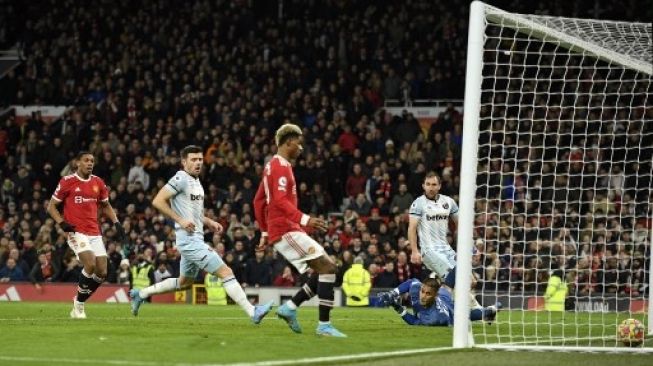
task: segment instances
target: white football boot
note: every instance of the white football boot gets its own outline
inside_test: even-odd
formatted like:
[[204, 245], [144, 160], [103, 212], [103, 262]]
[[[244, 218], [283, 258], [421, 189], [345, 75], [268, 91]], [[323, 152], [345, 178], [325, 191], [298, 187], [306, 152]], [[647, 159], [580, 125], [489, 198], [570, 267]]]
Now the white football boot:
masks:
[[78, 302], [75, 297], [73, 300], [73, 307], [70, 313], [70, 317], [74, 319], [86, 319], [86, 316], [84, 308], [85, 304], [84, 302]]

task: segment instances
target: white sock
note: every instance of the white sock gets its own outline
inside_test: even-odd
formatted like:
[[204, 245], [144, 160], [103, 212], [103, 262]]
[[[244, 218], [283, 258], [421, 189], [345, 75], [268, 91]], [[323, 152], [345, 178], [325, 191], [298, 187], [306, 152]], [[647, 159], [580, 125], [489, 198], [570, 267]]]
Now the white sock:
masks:
[[139, 296], [144, 299], [150, 297], [151, 295], [165, 293], [174, 291], [179, 289], [178, 284], [178, 278], [169, 278], [143, 289], [139, 289]]
[[298, 307], [292, 300], [288, 300], [286, 303], [287, 306], [292, 310], [296, 310]]
[[230, 276], [222, 279], [224, 288], [229, 297], [236, 303], [251, 317], [254, 315], [255, 307], [249, 301], [245, 293], [240, 285], [234, 276]]

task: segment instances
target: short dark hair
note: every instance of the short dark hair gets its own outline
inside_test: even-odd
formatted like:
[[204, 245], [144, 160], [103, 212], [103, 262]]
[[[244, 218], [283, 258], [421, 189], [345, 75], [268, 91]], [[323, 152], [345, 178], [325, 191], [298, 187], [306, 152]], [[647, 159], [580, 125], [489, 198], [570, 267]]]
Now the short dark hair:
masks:
[[437, 178], [439, 184], [441, 181], [441, 180], [438, 174], [433, 171], [429, 171], [425, 176], [424, 181], [425, 181], [430, 178], [435, 177]]
[[89, 155], [94, 156], [90, 151], [83, 150], [79, 152], [78, 152], [75, 158], [75, 160], [79, 160], [80, 159], [85, 155]]
[[423, 281], [422, 284], [426, 286], [430, 287], [435, 290], [436, 294], [437, 293], [441, 286], [441, 284], [442, 284], [440, 279], [436, 277], [437, 278], [428, 278]]
[[186, 159], [190, 153], [201, 153], [203, 152], [202, 148], [196, 145], [188, 145], [181, 150], [181, 157], [182, 159]]

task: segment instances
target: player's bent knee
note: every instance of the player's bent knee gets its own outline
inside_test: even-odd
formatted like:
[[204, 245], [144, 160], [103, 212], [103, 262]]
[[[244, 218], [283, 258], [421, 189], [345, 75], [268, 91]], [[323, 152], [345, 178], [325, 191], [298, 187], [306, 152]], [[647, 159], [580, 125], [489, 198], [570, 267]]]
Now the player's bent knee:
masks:
[[85, 272], [90, 275], [95, 273], [96, 269], [96, 266], [94, 265], [84, 265], [83, 267]]
[[218, 268], [218, 269], [216, 272], [217, 276], [222, 279], [226, 277], [233, 276], [233, 272], [231, 268], [227, 265], [225, 264]]

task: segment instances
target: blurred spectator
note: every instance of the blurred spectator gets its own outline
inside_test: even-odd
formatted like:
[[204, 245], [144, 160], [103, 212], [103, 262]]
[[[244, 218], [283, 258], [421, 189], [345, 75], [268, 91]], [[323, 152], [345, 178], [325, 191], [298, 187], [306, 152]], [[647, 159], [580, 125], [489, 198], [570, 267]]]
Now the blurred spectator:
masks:
[[28, 276], [30, 281], [37, 286], [38, 289], [40, 289], [40, 285], [44, 282], [52, 282], [58, 279], [60, 269], [57, 267], [55, 267], [51, 260], [52, 255], [50, 251], [49, 251], [39, 253], [38, 258], [38, 262], [34, 264]]
[[294, 287], [296, 282], [295, 278], [290, 267], [286, 265], [283, 269], [283, 272], [278, 275], [274, 278], [273, 285], [279, 287]]
[[158, 283], [168, 278], [173, 277], [173, 276], [166, 262], [159, 259], [156, 263], [156, 269], [153, 274], [154, 278], [154, 283]]
[[17, 266], [16, 261], [12, 258], [8, 258], [4, 266], [0, 270], [0, 282], [8, 282], [25, 281], [26, 277], [23, 272], [21, 268]]
[[363, 193], [359, 193], [349, 207], [352, 211], [356, 212], [357, 215], [362, 216], [368, 216], [372, 208], [372, 204], [368, 201]]
[[398, 193], [393, 196], [390, 206], [390, 210], [393, 215], [405, 213], [408, 209], [414, 200], [412, 195], [408, 192], [408, 188], [406, 184], [401, 184], [399, 187]]
[[131, 280], [132, 280], [130, 288], [138, 289], [142, 289], [148, 287], [154, 283], [154, 274], [155, 270], [151, 256], [151, 249], [148, 248], [145, 253], [139, 253], [137, 261], [131, 267]]
[[[63, 267], [61, 273], [59, 277], [59, 281], [64, 282], [77, 283], [83, 267], [80, 263], [75, 256], [71, 256], [63, 260]], [[129, 285], [129, 278], [128, 281], [120, 284], [125, 284]]]
[[348, 176], [346, 183], [345, 191], [348, 197], [353, 200], [363, 193], [363, 198], [365, 198], [364, 194], [365, 190], [365, 186], [367, 181], [367, 177], [363, 174], [361, 164], [354, 164], [351, 175]]
[[368, 271], [370, 275], [370, 280], [372, 284], [372, 287], [377, 288], [376, 284], [376, 280], [379, 273], [379, 268], [377, 264], [375, 263], [370, 263], [368, 267]]
[[150, 176], [145, 170], [143, 166], [144, 164], [142, 156], [136, 156], [134, 159], [134, 163], [128, 172], [128, 176], [127, 181], [131, 184], [140, 183], [141, 187], [145, 190], [149, 189], [150, 181]]
[[130, 264], [129, 260], [125, 258], [120, 261], [119, 267], [116, 272], [118, 272], [116, 274], [117, 284], [124, 285], [130, 285], [132, 281], [131, 277]]
[[258, 287], [271, 285], [272, 281], [271, 282], [272, 269], [271, 265], [265, 257], [265, 251], [256, 251], [254, 258], [249, 259], [245, 267], [245, 278], [246, 280], [244, 284], [246, 286]]
[[369, 302], [369, 293], [372, 286], [370, 274], [363, 266], [364, 259], [360, 257], [356, 257], [351, 266], [344, 274], [342, 282], [342, 289], [346, 298], [346, 306], [368, 306]]
[[20, 269], [23, 274], [27, 274], [30, 273], [31, 269], [28, 264], [25, 260], [21, 258], [20, 252], [17, 248], [13, 248], [9, 250], [8, 258], [9, 258], [13, 259], [16, 266]]
[[207, 300], [207, 305], [227, 305], [227, 294], [222, 282], [220, 278], [210, 273], [206, 273], [204, 279], [204, 283], [206, 292]]
[[396, 287], [399, 283], [397, 276], [395, 273], [395, 269], [394, 262], [390, 261], [385, 264], [382, 271], [380, 271], [375, 280], [375, 287], [382, 288], [392, 288]]
[[382, 217], [379, 214], [379, 209], [377, 208], [372, 208], [370, 211], [371, 214], [366, 223], [367, 228], [370, 234], [376, 235], [380, 233], [380, 228], [384, 221]]
[[115, 242], [108, 242], [107, 246], [107, 250], [108, 264], [106, 281], [109, 283], [118, 283], [116, 276], [118, 272], [121, 262], [123, 258], [122, 254], [119, 252]]
[[411, 272], [407, 254], [403, 251], [400, 251], [397, 255], [397, 261], [395, 267], [396, 275], [398, 282], [402, 283], [407, 279], [411, 278]]

